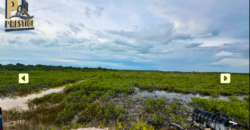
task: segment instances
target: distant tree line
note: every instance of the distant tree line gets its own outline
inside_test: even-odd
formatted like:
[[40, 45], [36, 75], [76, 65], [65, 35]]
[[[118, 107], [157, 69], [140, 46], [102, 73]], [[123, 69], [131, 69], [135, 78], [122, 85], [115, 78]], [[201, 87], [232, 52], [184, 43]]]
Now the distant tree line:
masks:
[[100, 67], [94, 68], [84, 67], [80, 67], [64, 66], [60, 66], [44, 65], [39, 64], [35, 65], [26, 65], [19, 63], [15, 64], [10, 64], [4, 65], [0, 64], [0, 71], [30, 71], [34, 70], [41, 71], [81, 71], [85, 72], [102, 71], [132, 71], [136, 72], [141, 71], [159, 71], [157, 70], [133, 70], [121, 69], [123, 70], [115, 69], [109, 69]]
[[[143, 71], [146, 72], [151, 71], [158, 72], [175, 73], [181, 73], [179, 74], [186, 73], [190, 73], [197, 74], [201, 73], [205, 74], [214, 73], [223, 73], [221, 72], [198, 72], [192, 71], [194, 72], [188, 72], [172, 71], [168, 71], [150, 70], [137, 70], [117, 69], [110, 69], [99, 67], [95, 68], [83, 67], [79, 67], [65, 66], [61, 66], [43, 65], [39, 64], [35, 65], [26, 65], [19, 63], [15, 64], [10, 64], [4, 65], [0, 64], [0, 71], [34, 71], [32, 70], [41, 71], [81, 71], [85, 72], [102, 71], [122, 71], [131, 72], [131, 71], [135, 72], [139, 72]], [[249, 75], [249, 73], [238, 73], [240, 74], [244, 74]]]
[[0, 71], [30, 71], [34, 70], [41, 71], [82, 71], [86, 72], [101, 71], [118, 71], [115, 69], [109, 69], [100, 67], [94, 68], [84, 67], [80, 67], [64, 66], [66, 67], [62, 66], [58, 66], [46, 65], [36, 64], [38, 65], [26, 65], [19, 63], [15, 64], [14, 66], [14, 64], [10, 64], [4, 65], [0, 64]]

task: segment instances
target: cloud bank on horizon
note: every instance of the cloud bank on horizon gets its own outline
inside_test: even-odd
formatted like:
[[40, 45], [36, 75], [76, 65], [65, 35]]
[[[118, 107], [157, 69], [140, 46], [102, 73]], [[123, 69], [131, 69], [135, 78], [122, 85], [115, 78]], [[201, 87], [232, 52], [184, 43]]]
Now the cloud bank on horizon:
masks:
[[185, 1], [181, 0], [168, 1], [164, 0], [142, 0], [138, 1], [130, 0], [125, 1], [119, 0], [60, 0], [60, 2], [53, 0], [26, 0], [29, 4], [29, 14], [34, 15], [35, 25], [35, 31], [4, 32], [5, 12], [4, 1], [0, 1], [0, 64], [13, 64], [17, 63], [55, 65], [89, 67], [100, 67], [118, 69], [155, 70], [172, 71], [192, 71], [242, 72], [249, 73], [249, 0], [243, 0], [239, 1], [231, 0], [208, 0], [206, 1], [194, 0]]

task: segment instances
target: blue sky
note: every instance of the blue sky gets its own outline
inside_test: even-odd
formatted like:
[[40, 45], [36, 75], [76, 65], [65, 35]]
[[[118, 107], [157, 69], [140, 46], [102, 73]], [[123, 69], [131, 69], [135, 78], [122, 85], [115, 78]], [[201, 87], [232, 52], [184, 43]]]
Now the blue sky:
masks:
[[[35, 27], [35, 31], [4, 32], [5, 11], [5, 0], [0, 0], [0, 64], [8, 64], [12, 63], [56, 65], [86, 67], [100, 67], [117, 69], [148, 70], [178, 71], [223, 72], [242, 72], [249, 73], [249, 0], [239, 0], [241, 1], [230, 0], [140, 0], [59, 0], [26, 0], [29, 4], [29, 14], [34, 15]], [[18, 0], [20, 5], [22, 0]]]

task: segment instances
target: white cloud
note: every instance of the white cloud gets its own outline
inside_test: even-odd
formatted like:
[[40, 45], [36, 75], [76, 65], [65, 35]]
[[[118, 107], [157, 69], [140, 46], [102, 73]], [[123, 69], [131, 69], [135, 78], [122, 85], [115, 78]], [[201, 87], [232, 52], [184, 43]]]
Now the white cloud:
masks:
[[230, 58], [227, 58], [223, 59], [217, 62], [212, 63], [212, 65], [228, 65], [233, 67], [240, 66], [249, 66], [249, 59], [240, 59]]
[[204, 35], [203, 34], [202, 38], [206, 38], [213, 37], [213, 34], [211, 33], [209, 33]]
[[137, 57], [132, 57], [132, 59], [131, 57], [132, 61], [137, 62], [151, 62], [151, 60], [144, 59]]
[[164, 53], [174, 52], [172, 50], [163, 50]]
[[97, 40], [102, 43], [108, 42], [109, 40], [110, 39], [98, 38]]
[[234, 55], [234, 53], [223, 51], [220, 52], [216, 54], [214, 55], [216, 56], [230, 56]]
[[232, 43], [241, 42], [241, 40], [229, 38], [214, 38], [212, 39], [206, 39], [202, 40], [203, 42], [203, 44], [199, 47], [207, 47], [216, 46], [220, 46], [224, 44], [228, 44]]

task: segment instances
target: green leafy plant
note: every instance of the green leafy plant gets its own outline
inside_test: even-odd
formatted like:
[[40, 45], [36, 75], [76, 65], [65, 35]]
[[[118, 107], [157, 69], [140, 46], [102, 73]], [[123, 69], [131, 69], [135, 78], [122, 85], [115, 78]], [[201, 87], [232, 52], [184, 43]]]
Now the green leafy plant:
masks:
[[133, 128], [133, 130], [145, 130], [147, 127], [147, 122], [144, 122], [142, 117], [141, 120], [138, 118], [137, 117], [137, 122], [132, 122], [130, 121], [131, 124]]

